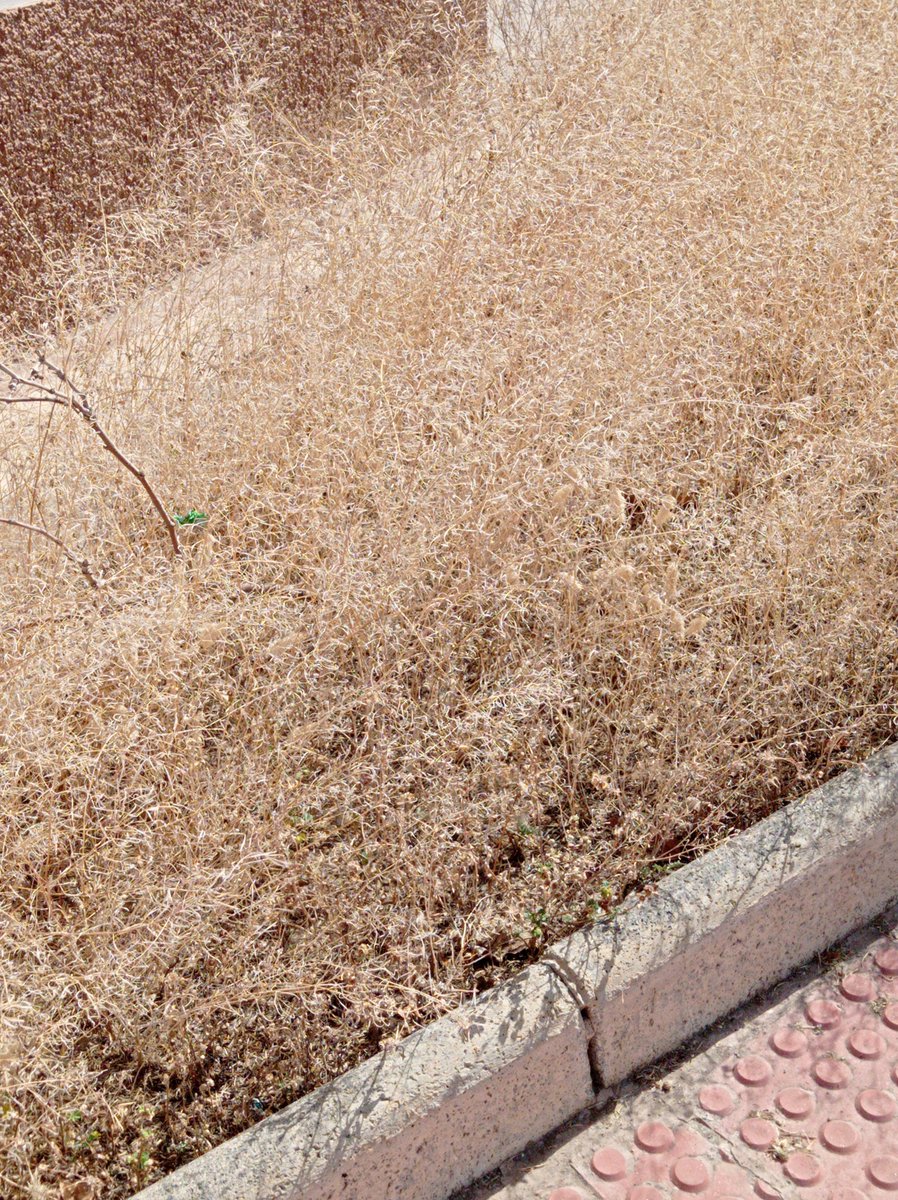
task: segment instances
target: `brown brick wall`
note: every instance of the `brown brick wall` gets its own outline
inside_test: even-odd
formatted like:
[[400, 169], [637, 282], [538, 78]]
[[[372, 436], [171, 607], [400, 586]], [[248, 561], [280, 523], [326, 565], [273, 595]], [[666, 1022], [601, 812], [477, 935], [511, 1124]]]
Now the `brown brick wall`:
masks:
[[41, 293], [42, 246], [67, 247], [106, 214], [151, 188], [162, 141], [197, 135], [224, 109], [234, 88], [235, 54], [245, 70], [266, 76], [280, 106], [310, 115], [348, 86], [363, 54], [375, 53], [397, 30], [414, 28], [417, 49], [425, 55], [438, 50], [438, 0], [52, 0], [34, 7], [0, 14], [0, 315], [12, 321], [34, 314], [33, 295]]

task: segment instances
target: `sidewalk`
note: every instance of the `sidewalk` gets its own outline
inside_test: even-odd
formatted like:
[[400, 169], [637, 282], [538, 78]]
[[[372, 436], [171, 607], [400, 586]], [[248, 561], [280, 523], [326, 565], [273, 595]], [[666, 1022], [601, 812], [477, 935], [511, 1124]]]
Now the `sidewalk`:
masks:
[[773, 989], [764, 1000], [746, 1008], [664, 1065], [613, 1091], [599, 1115], [587, 1115], [551, 1137], [540, 1148], [505, 1165], [492, 1180], [463, 1194], [466, 1200], [668, 1200], [696, 1196], [706, 1200], [875, 1200], [898, 1192], [898, 910], [892, 909], [884, 919], [853, 937], [822, 963]]

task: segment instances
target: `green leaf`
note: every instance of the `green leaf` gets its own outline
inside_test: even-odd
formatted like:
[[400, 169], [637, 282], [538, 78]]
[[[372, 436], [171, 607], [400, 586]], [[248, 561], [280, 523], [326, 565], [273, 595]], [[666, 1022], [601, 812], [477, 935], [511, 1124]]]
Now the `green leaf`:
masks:
[[208, 515], [192, 507], [188, 512], [184, 514], [174, 513], [174, 519], [179, 526], [190, 526], [204, 524], [208, 519]]

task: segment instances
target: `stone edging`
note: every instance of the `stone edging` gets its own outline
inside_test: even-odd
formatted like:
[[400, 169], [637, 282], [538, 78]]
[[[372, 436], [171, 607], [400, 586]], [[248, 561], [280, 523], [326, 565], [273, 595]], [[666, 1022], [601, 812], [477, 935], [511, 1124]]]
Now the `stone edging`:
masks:
[[661, 881], [649, 896], [629, 903], [612, 919], [595, 924], [552, 947], [541, 962], [139, 1193], [145, 1200], [443, 1200], [592, 1103], [604, 1090], [675, 1047], [881, 912], [898, 894], [898, 749], [895, 744]]

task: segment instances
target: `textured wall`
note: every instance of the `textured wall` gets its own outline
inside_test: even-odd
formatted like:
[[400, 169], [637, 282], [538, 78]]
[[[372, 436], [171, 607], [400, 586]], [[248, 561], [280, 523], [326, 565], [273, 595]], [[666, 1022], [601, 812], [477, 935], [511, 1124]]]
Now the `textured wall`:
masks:
[[280, 105], [309, 113], [350, 84], [362, 54], [374, 51], [395, 32], [414, 23], [418, 48], [424, 55], [438, 51], [438, 0], [52, 0], [0, 16], [0, 316], [32, 316], [41, 285], [42, 246], [66, 246], [106, 214], [148, 189], [163, 138], [200, 131], [223, 110], [234, 88], [235, 70], [266, 75]]

